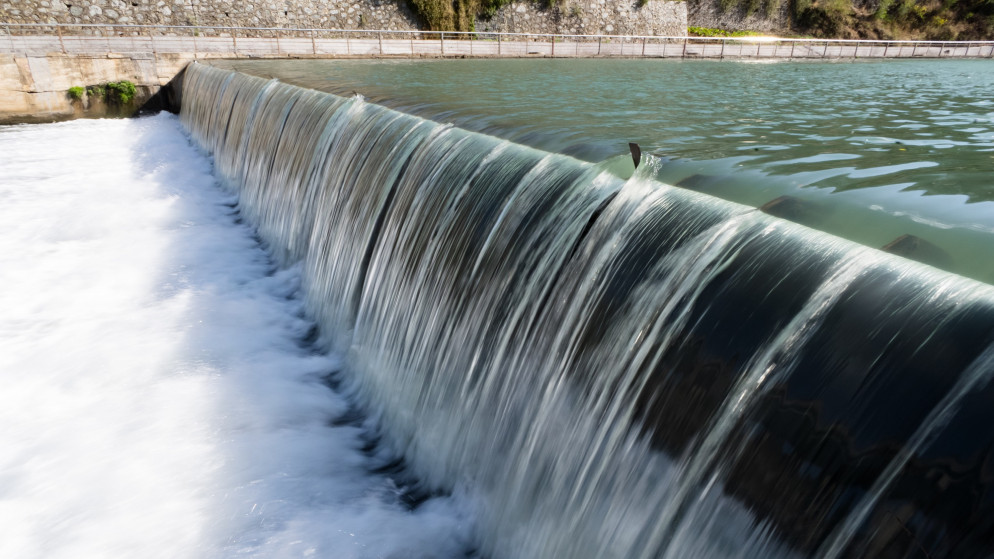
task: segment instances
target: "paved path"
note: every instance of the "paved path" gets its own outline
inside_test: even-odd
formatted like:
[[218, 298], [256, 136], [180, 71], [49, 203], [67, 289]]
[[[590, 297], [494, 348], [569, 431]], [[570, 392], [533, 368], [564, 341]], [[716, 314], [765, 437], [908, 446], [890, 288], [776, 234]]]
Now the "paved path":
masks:
[[0, 36], [0, 52], [36, 57], [56, 53], [101, 55], [111, 53], [123, 55], [181, 53], [207, 57], [481, 57], [640, 57], [663, 58], [756, 59], [957, 58], [994, 58], [994, 42], [921, 42], [841, 41], [673, 38], [631, 38], [615, 37], [582, 41], [567, 37], [560, 41], [545, 37], [537, 41], [501, 38], [479, 40], [424, 38], [439, 34], [421, 33], [418, 37], [385, 33], [354, 37], [323, 38], [301, 37], [242, 38], [238, 37], [154, 36], [61, 36], [50, 35]]

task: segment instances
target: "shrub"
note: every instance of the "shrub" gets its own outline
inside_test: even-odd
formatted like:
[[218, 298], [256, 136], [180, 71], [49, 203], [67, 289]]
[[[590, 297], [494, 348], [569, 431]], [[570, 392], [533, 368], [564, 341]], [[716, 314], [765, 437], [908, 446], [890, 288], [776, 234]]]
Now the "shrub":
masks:
[[117, 82], [106, 83], [107, 101], [123, 105], [131, 102], [136, 94], [136, 86], [130, 81], [125, 80]]
[[411, 0], [412, 7], [424, 20], [429, 29], [434, 31], [453, 30], [455, 23], [455, 15], [450, 3], [440, 0]]
[[83, 97], [85, 92], [85, 88], [81, 86], [73, 86], [68, 89], [68, 94], [71, 99], [76, 100], [81, 100]]
[[886, 19], [888, 11], [895, 0], [881, 0], [876, 11], [875, 10], [874, 17], [880, 20]]

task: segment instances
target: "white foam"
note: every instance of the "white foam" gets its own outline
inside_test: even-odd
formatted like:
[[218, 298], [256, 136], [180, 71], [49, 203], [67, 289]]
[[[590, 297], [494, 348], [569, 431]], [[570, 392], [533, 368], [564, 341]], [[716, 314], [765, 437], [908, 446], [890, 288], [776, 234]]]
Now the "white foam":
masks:
[[0, 128], [0, 557], [38, 558], [81, 557], [449, 557], [463, 554], [469, 545], [471, 521], [453, 498], [435, 498], [410, 513], [399, 504], [392, 480], [370, 474], [357, 427], [329, 427], [329, 420], [346, 409], [347, 402], [322, 384], [321, 376], [338, 367], [335, 356], [315, 355], [297, 342], [310, 327], [295, 296], [299, 279], [298, 270], [275, 271], [247, 226], [235, 224], [230, 198], [215, 186], [209, 160], [192, 148], [174, 116], [162, 115], [138, 120], [102, 120]]

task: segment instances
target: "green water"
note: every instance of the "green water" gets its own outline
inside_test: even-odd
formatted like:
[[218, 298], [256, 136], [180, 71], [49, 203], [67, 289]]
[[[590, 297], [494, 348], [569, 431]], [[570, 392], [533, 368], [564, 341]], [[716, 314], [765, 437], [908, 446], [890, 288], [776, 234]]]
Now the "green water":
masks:
[[630, 171], [627, 142], [636, 142], [657, 159], [659, 180], [758, 207], [785, 195], [790, 199], [771, 210], [803, 224], [879, 248], [908, 233], [924, 241], [911, 257], [994, 284], [994, 61], [890, 61], [827, 63], [741, 63], [733, 61], [585, 60], [224, 61], [219, 65], [335, 93], [361, 93], [371, 102], [591, 161], [603, 161], [622, 174]]

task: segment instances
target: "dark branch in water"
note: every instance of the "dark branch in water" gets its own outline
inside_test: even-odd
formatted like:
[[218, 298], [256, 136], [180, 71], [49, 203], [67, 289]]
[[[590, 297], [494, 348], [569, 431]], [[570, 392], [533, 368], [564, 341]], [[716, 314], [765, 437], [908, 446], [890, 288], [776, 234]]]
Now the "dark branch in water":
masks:
[[641, 158], [641, 151], [640, 146], [636, 143], [630, 141], [629, 146], [635, 168], [638, 168]]

